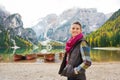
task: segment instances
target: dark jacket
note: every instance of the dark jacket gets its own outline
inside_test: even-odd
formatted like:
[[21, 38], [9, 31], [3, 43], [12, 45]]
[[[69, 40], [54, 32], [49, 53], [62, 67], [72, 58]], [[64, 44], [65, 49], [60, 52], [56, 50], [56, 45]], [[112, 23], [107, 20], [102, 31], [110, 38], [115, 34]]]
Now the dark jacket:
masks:
[[[83, 61], [80, 50], [80, 45], [83, 40], [81, 40], [77, 42], [76, 43], [71, 50], [69, 54], [69, 58], [67, 66], [66, 63], [67, 53], [65, 53], [62, 63], [60, 67], [59, 74], [63, 75], [61, 76], [74, 77], [78, 77], [85, 78], [85, 69], [81, 69], [80, 73], [79, 74], [75, 74], [74, 72], [74, 68], [77, 67], [82, 63], [83, 63]], [[84, 80], [86, 79], [81, 79]]]

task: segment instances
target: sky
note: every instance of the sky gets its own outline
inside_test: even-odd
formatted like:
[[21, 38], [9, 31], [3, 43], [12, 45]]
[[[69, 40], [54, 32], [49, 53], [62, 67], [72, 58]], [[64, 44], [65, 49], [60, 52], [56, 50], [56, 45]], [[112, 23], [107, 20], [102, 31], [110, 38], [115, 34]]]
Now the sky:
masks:
[[117, 11], [119, 8], [120, 10], [120, 0], [0, 0], [0, 5], [6, 7], [4, 8], [12, 14], [17, 13], [18, 13], [22, 16], [22, 20], [25, 28], [29, 27], [39, 19], [48, 15], [49, 14], [55, 13], [55, 14], [59, 15], [64, 11], [68, 9], [75, 8], [96, 8], [98, 12], [102, 12], [106, 14], [109, 13]]

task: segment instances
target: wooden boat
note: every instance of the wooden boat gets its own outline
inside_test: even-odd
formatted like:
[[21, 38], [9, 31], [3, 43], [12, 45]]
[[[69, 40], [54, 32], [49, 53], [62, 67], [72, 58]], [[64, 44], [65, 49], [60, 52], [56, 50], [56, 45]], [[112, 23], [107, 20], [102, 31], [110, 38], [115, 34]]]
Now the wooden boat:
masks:
[[62, 60], [64, 56], [64, 53], [60, 52], [59, 55], [59, 59]]
[[60, 52], [59, 55], [59, 57], [63, 58], [64, 54], [65, 53]]
[[14, 54], [13, 59], [14, 57], [14, 61], [25, 60], [26, 58], [26, 57], [22, 55]]
[[46, 55], [42, 53], [38, 53], [37, 55], [36, 53], [37, 57], [44, 57]]
[[47, 61], [51, 62], [55, 60], [55, 54], [46, 54], [44, 57], [45, 61]]
[[26, 60], [31, 60], [36, 58], [38, 56], [35, 54], [27, 54], [26, 56]]

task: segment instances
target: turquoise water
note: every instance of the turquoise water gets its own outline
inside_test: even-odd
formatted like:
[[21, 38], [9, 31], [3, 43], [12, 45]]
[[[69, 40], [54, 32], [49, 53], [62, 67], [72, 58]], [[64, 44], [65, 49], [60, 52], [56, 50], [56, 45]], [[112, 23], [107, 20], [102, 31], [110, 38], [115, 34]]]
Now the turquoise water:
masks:
[[[116, 61], [120, 61], [120, 50], [103, 50], [91, 49], [91, 52], [90, 53], [92, 61], [99, 62], [109, 62]], [[36, 54], [45, 52], [45, 51], [45, 50], [41, 49], [31, 50], [33, 49], [26, 49], [22, 48], [24, 49], [19, 49], [15, 50], [11, 49], [0, 49], [0, 58], [1, 56], [0, 62], [14, 62], [13, 59], [13, 55], [16, 54], [14, 53], [23, 55], [30, 54]], [[64, 50], [62, 49], [53, 49], [50, 51], [46, 51], [47, 52], [50, 52], [55, 54], [55, 62], [57, 62], [61, 61], [62, 58], [59, 53], [64, 52]], [[43, 57], [37, 57], [36, 59], [27, 61], [28, 60], [24, 60], [18, 62], [30, 62], [43, 61]]]

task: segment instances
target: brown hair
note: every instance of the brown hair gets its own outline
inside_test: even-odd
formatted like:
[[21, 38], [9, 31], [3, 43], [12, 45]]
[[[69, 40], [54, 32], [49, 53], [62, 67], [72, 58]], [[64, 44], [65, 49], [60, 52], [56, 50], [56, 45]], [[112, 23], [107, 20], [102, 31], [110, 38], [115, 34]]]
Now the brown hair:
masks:
[[80, 22], [77, 21], [72, 24], [76, 24], [80, 26], [81, 29], [82, 27], [80, 23]]

